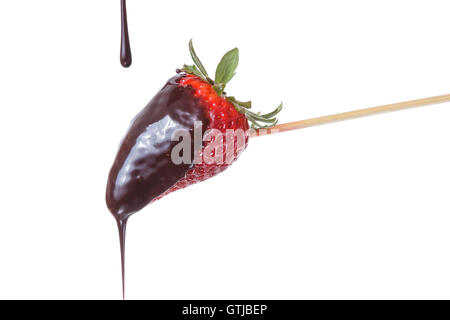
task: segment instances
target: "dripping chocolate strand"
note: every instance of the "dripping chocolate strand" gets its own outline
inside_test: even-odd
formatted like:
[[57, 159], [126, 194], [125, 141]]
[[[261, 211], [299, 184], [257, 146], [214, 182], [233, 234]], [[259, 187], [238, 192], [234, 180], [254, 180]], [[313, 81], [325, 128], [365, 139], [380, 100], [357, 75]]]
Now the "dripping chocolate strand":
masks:
[[125, 300], [125, 239], [126, 235], [127, 217], [126, 219], [122, 219], [119, 217], [117, 217], [117, 223], [118, 227], [120, 244], [121, 260], [121, 265], [122, 285], [122, 292], [123, 300]]

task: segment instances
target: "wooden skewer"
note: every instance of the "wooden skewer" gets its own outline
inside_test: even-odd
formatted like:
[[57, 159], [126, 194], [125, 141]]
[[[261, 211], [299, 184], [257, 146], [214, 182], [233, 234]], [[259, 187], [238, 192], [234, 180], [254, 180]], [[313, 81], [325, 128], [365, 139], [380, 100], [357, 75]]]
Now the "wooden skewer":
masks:
[[277, 125], [269, 129], [264, 129], [252, 130], [251, 135], [252, 137], [256, 136], [260, 136], [304, 128], [326, 124], [341, 121], [353, 119], [383, 113], [402, 110], [410, 108], [418, 107], [436, 104], [450, 102], [450, 94], [443, 95], [419, 99], [396, 103], [384, 105], [351, 111], [313, 118], [292, 122]]

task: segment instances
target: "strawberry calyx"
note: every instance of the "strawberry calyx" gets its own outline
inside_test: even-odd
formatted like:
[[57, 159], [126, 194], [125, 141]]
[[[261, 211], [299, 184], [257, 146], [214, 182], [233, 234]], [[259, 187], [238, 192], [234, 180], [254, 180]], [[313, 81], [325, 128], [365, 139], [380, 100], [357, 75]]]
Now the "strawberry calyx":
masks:
[[256, 113], [250, 110], [252, 107], [252, 101], [241, 101], [232, 96], [228, 96], [224, 90], [227, 84], [235, 75], [239, 60], [239, 51], [237, 47], [229, 51], [223, 56], [216, 69], [214, 80], [210, 78], [205, 68], [198, 57], [194, 49], [192, 39], [189, 42], [189, 51], [194, 63], [193, 65], [184, 65], [181, 71], [196, 76], [209, 83], [220, 97], [226, 98], [235, 108], [239, 112], [245, 115], [250, 123], [252, 128], [258, 129], [265, 128], [270, 128], [277, 124], [278, 120], [276, 116], [282, 109], [283, 105], [282, 103], [274, 110], [266, 114]]

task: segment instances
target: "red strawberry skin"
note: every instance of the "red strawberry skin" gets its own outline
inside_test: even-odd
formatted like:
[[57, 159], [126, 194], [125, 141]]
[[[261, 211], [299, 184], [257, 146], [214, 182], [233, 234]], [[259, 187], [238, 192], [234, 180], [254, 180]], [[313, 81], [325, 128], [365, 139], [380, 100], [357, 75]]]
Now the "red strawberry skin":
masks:
[[[122, 142], [109, 175], [106, 194], [107, 205], [111, 212], [119, 219], [126, 219], [130, 215], [138, 211], [150, 203], [172, 192], [212, 177], [225, 170], [234, 161], [247, 146], [249, 126], [245, 115], [237, 111], [233, 105], [225, 98], [218, 95], [212, 85], [196, 76], [182, 73], [170, 79], [143, 110], [136, 117]], [[171, 151], [178, 142], [171, 141], [172, 135], [175, 130], [182, 129], [190, 131], [192, 143], [192, 151], [191, 159], [201, 159], [208, 147], [214, 140], [203, 142], [201, 147], [196, 151], [193, 144], [194, 122], [202, 122], [202, 133], [209, 129], [216, 129], [223, 133], [230, 129], [236, 130], [241, 129], [245, 134], [244, 142], [240, 144], [234, 143], [230, 149], [225, 142], [222, 147], [224, 151], [223, 161], [182, 164], [174, 164], [171, 158]], [[211, 150], [211, 155], [215, 155], [215, 150]]]

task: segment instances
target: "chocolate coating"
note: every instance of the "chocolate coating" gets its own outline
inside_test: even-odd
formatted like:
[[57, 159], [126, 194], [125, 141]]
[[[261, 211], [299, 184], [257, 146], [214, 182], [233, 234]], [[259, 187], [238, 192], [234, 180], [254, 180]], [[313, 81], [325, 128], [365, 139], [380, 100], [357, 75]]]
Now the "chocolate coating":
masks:
[[135, 118], [121, 144], [109, 174], [106, 195], [106, 202], [109, 209], [116, 218], [123, 220], [144, 207], [175, 184], [179, 179], [183, 178], [188, 170], [192, 168], [193, 164], [174, 164], [171, 159], [171, 150], [179, 141], [171, 141], [172, 134], [179, 129], [188, 130], [191, 136], [191, 160], [195, 152], [193, 134], [195, 121], [201, 121], [203, 125], [201, 130], [205, 130], [209, 123], [205, 108], [200, 107], [202, 102], [194, 96], [194, 88], [179, 86], [180, 74], [170, 79], [141, 112]]

